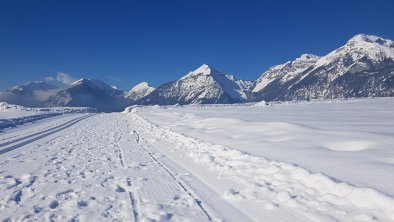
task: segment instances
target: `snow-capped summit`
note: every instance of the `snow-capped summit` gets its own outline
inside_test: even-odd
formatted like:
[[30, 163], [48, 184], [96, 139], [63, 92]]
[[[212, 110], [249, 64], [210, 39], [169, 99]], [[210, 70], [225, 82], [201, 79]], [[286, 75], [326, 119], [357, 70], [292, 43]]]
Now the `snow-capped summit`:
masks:
[[138, 84], [133, 87], [132, 88], [130, 91], [138, 91], [143, 90], [149, 88], [153, 88], [155, 87], [151, 87], [147, 82], [142, 82]]
[[90, 88], [108, 92], [108, 93], [112, 94], [117, 95], [122, 93], [122, 90], [118, 89], [117, 87], [111, 86], [107, 84], [100, 80], [94, 79], [84, 79], [84, 78], [72, 83], [72, 86], [84, 85], [90, 87]]
[[188, 73], [177, 81], [170, 82], [159, 87], [149, 95], [137, 102], [139, 104], [146, 104], [150, 105], [153, 104], [168, 105], [173, 104], [218, 103], [229, 103], [242, 102], [248, 99], [251, 82], [247, 81], [239, 80], [233, 76], [229, 75], [217, 70], [206, 64], [204, 64], [195, 70]]
[[354, 61], [359, 60], [363, 58], [369, 59], [378, 62], [388, 58], [394, 59], [394, 42], [391, 40], [383, 39], [383, 38], [371, 35], [359, 34], [350, 39], [345, 45], [333, 51], [319, 60], [316, 65], [317, 67], [326, 65], [331, 62], [338, 61], [350, 60]]
[[190, 72], [181, 78], [182, 79], [186, 79], [194, 76], [203, 75], [214, 75], [220, 72], [212, 68], [207, 64], [204, 64], [195, 70]]
[[125, 94], [125, 98], [131, 99], [131, 100], [135, 101], [144, 97], [148, 95], [155, 90], [155, 88], [150, 86], [147, 82], [143, 82], [138, 84], [132, 88]]
[[394, 46], [394, 41], [386, 39], [384, 39], [380, 37], [372, 35], [360, 34], [358, 34], [351, 38], [348, 42], [348, 44], [350, 43], [361, 44], [365, 44], [365, 42], [374, 44], [378, 44], [384, 46], [393, 48]]
[[[382, 96], [394, 96], [394, 87], [392, 83], [394, 80], [394, 41], [371, 35], [360, 34], [348, 40], [346, 44], [339, 48], [322, 57], [318, 57], [302, 56], [294, 61], [270, 68], [255, 82], [255, 86], [253, 90], [255, 100], [290, 100], [323, 99], [357, 97]], [[293, 69], [287, 68], [294, 66]]]

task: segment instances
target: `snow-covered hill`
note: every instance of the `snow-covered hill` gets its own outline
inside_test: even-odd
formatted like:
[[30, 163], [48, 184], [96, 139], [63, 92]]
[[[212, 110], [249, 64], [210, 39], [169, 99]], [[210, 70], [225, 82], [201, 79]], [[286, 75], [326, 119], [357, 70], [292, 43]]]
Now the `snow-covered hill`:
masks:
[[394, 96], [394, 42], [380, 37], [360, 34], [353, 37], [343, 46], [320, 58], [312, 55], [304, 55], [294, 61], [288, 62], [282, 65], [276, 66], [263, 73], [256, 82], [253, 90], [254, 94], [254, 100], [295, 100], [322, 99], [377, 96]]
[[219, 103], [234, 103], [247, 101], [249, 94], [249, 88], [252, 82], [240, 80], [231, 75], [228, 75], [205, 64], [197, 69], [189, 73], [177, 81], [170, 82], [159, 87], [150, 94], [137, 102], [138, 104], [147, 105], [157, 104], [161, 105], [182, 104], [196, 104]]
[[130, 100], [136, 101], [148, 95], [155, 90], [155, 88], [150, 86], [147, 82], [143, 82], [138, 84], [132, 88], [125, 94], [125, 98], [132, 99]]

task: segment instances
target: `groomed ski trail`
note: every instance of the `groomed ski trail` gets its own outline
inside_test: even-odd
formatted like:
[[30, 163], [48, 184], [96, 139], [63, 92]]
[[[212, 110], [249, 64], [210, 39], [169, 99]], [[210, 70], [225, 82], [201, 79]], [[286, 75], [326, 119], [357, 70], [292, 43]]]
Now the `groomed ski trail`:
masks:
[[208, 217], [196, 202], [165, 169], [160, 163], [154, 160], [149, 154], [138, 142], [125, 115], [115, 114], [99, 114], [82, 119], [68, 120], [63, 123], [68, 127], [56, 132], [59, 128], [45, 126], [36, 126], [41, 129], [30, 128], [36, 135], [31, 137], [24, 132], [17, 136], [18, 131], [13, 131], [13, 136], [1, 135], [13, 140], [23, 139], [8, 145], [18, 144], [22, 141], [29, 140], [40, 136], [39, 139], [21, 145], [18, 149], [14, 149], [0, 155], [0, 185], [1, 189], [0, 204], [0, 221], [15, 220], [78, 221], [189, 221], [209, 221]]

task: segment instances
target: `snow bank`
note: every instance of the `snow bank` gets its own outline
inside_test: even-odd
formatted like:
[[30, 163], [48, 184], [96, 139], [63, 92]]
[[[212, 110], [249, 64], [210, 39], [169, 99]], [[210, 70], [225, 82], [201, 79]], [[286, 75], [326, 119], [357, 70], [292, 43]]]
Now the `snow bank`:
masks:
[[256, 107], [264, 107], [270, 105], [265, 101], [264, 100], [259, 102], [258, 102], [253, 105]]
[[33, 109], [29, 108], [22, 106], [11, 104], [9, 104], [5, 102], [0, 102], [0, 112], [3, 111], [30, 111]]

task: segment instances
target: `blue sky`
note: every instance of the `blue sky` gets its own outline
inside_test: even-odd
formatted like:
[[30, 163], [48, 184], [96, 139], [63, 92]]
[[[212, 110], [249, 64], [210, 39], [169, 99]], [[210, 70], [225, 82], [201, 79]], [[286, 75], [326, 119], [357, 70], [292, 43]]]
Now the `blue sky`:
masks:
[[286, 1], [282, 0], [262, 1], [254, 1], [242, 0], [238, 1], [146, 0], [133, 1], [121, 0], [94, 1], [52, 0], [0, 0], [0, 90], [32, 80], [41, 80], [47, 77], [56, 77], [58, 73], [65, 73], [72, 78], [97, 78], [126, 90], [141, 81], [147, 81], [154, 86], [176, 79], [205, 63], [225, 72], [233, 74], [242, 79], [253, 80], [269, 67], [295, 58], [304, 53], [323, 55], [346, 43], [353, 35], [360, 33], [377, 35], [385, 38], [394, 39], [394, 1], [377, 0], [373, 1], [312, 0]]

